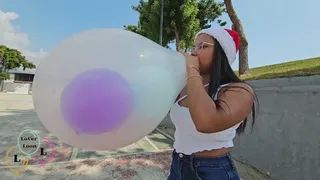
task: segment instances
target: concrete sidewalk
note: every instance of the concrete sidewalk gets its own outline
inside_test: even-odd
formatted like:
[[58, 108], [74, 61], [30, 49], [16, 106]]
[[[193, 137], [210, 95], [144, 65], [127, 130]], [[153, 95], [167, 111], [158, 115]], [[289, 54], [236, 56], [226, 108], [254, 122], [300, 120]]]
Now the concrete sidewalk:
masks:
[[[162, 151], [164, 152], [144, 153], [140, 153], [133, 155], [126, 155], [95, 159], [87, 159], [68, 161], [48, 164], [44, 167], [40, 167], [39, 165], [34, 165], [28, 166], [19, 176], [5, 167], [0, 168], [0, 173], [1, 179], [32, 180], [38, 180], [43, 179], [47, 180], [68, 179], [76, 179], [80, 180], [84, 179], [107, 180], [165, 180], [168, 175], [168, 170], [170, 165], [171, 151]], [[19, 169], [21, 167], [15, 167], [15, 169]]]
[[[5, 167], [0, 168], [0, 176], [5, 179], [28, 180], [40, 180], [75, 179], [82, 180], [86, 179], [105, 180], [165, 180], [169, 174], [169, 171], [171, 159], [171, 154], [172, 150], [167, 150], [151, 153], [140, 153], [132, 155], [125, 155], [106, 158], [94, 159], [87, 159], [68, 161], [48, 164], [44, 167], [40, 167], [37, 165], [33, 165], [29, 166], [18, 175], [11, 171]], [[13, 169], [20, 169], [21, 167], [17, 166]]]
[[[133, 144], [115, 151], [90, 151], [74, 148], [60, 141], [46, 130], [39, 121], [34, 111], [32, 100], [32, 96], [0, 93], [0, 128], [1, 126], [0, 137], [1, 142], [0, 151], [0, 175], [1, 179], [21, 179], [25, 180], [32, 179], [32, 180], [41, 179], [51, 180], [56, 179], [81, 179], [140, 180], [162, 180], [166, 179], [171, 161], [171, 155], [174, 130], [160, 127], [144, 138]], [[22, 170], [20, 175], [18, 176], [7, 167], [5, 161], [6, 157], [6, 153], [10, 147], [17, 145], [17, 139], [20, 133], [26, 129], [31, 129], [37, 132], [40, 137], [44, 137], [50, 139], [54, 145], [55, 157], [52, 162], [42, 167], [36, 161], [31, 161], [25, 170]], [[265, 178], [255, 171], [243, 164], [237, 162], [237, 166], [242, 177], [247, 180], [265, 180]], [[15, 169], [21, 169], [21, 162], [17, 163], [13, 162], [13, 158], [10, 158], [10, 164]], [[43, 147], [49, 155], [51, 151], [49, 147]], [[18, 150], [11, 153], [19, 154]]]
[[[50, 163], [42, 167], [38, 164], [32, 163], [26, 169], [22, 170], [20, 175], [17, 175], [5, 166], [0, 166], [0, 176], [5, 179], [38, 180], [44, 179], [48, 180], [63, 179], [92, 179], [101, 180], [99, 179], [112, 180], [165, 180], [169, 173], [172, 149], [159, 150], [155, 150], [148, 152], [134, 152], [134, 148], [130, 152], [130, 147], [135, 147], [136, 143], [121, 149], [123, 149], [120, 154], [112, 151], [96, 152], [85, 151], [81, 150], [74, 154], [74, 160], [70, 160]], [[269, 179], [244, 164], [235, 161], [237, 167], [241, 176], [242, 177], [247, 180], [266, 180]], [[152, 143], [152, 137], [159, 137], [158, 133], [153, 133], [148, 137]], [[14, 166], [13, 169], [17, 170], [21, 169], [21, 166]], [[170, 138], [169, 134], [165, 134], [165, 136], [169, 136], [168, 140]], [[162, 128], [161, 132], [165, 133]], [[126, 153], [125, 149], [129, 150]]]

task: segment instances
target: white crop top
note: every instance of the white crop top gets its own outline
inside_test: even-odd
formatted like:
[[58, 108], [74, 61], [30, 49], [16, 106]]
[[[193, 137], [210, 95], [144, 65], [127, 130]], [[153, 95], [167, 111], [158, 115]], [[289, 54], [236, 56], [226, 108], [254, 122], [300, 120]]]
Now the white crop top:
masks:
[[[216, 133], [206, 134], [197, 131], [194, 124], [190, 114], [188, 108], [180, 106], [178, 103], [182, 100], [188, 96], [183, 96], [175, 103], [171, 109], [170, 113], [170, 117], [172, 121], [176, 128], [175, 135], [175, 141], [173, 146], [178, 153], [183, 153], [189, 155], [193, 153], [208, 150], [219, 149], [224, 148], [233, 147], [233, 140], [236, 134], [236, 129], [240, 126], [241, 122], [234, 126], [230, 128]], [[223, 87], [229, 84], [224, 84], [219, 87], [213, 99], [216, 101], [219, 90]], [[208, 84], [204, 86], [205, 88]]]

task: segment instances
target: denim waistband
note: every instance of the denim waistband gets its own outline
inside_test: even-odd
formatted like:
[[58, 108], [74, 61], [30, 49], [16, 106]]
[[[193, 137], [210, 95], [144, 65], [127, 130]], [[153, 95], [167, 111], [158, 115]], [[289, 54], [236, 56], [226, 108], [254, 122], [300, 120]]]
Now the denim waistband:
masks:
[[231, 157], [230, 153], [228, 153], [222, 156], [214, 157], [205, 157], [192, 155], [188, 155], [181, 153], [177, 153], [174, 149], [173, 154], [173, 158], [178, 158], [178, 159], [187, 163], [193, 164], [196, 166], [202, 166], [215, 167], [232, 166], [234, 165]]

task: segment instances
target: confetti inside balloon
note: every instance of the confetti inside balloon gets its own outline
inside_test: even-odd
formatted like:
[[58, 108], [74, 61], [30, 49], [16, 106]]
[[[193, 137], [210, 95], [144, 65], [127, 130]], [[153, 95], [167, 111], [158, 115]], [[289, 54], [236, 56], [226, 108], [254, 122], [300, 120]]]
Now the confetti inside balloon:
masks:
[[75, 35], [59, 44], [52, 52], [48, 53], [37, 68], [33, 84], [33, 95], [35, 110], [41, 122], [49, 131], [63, 142], [78, 148], [83, 148], [89, 150], [107, 150], [120, 148], [134, 143], [154, 130], [160, 123], [169, 111], [177, 96], [185, 84], [186, 73], [184, 56], [173, 50], [167, 49], [142, 36], [129, 31], [118, 29], [93, 29]]

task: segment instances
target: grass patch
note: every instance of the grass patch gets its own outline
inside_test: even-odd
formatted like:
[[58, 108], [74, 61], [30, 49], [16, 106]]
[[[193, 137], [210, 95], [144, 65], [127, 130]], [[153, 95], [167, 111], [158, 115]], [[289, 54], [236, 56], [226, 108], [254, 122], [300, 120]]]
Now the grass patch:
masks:
[[[295, 61], [278, 64], [266, 66], [255, 68], [251, 68], [248, 75], [241, 76], [241, 79], [246, 80], [268, 79], [280, 78], [287, 77], [310, 76], [315, 75], [320, 75], [320, 57], [316, 57], [318, 58], [314, 58], [308, 59]], [[238, 71], [234, 71], [237, 73], [238, 75]]]

